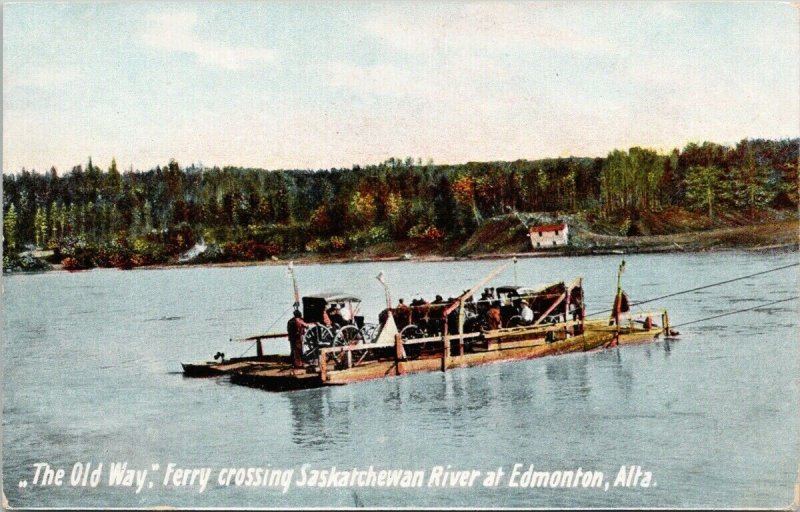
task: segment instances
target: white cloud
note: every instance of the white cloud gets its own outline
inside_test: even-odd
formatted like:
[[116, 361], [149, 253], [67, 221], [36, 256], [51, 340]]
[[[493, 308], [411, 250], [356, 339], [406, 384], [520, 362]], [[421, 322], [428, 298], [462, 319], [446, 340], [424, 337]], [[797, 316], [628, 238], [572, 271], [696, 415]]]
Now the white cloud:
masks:
[[254, 65], [274, 63], [277, 55], [273, 49], [244, 45], [232, 46], [216, 41], [204, 40], [196, 28], [197, 22], [197, 16], [190, 12], [169, 12], [148, 16], [150, 25], [141, 35], [141, 40], [147, 45], [151, 47], [172, 52], [179, 52], [194, 55], [201, 64], [231, 70], [239, 70]]

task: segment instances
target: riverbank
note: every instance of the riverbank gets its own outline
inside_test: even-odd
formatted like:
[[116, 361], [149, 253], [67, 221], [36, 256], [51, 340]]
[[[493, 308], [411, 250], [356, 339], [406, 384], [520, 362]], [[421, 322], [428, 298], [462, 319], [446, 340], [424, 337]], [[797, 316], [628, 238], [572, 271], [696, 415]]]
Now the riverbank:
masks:
[[474, 250], [467, 253], [451, 246], [446, 253], [429, 244], [393, 243], [382, 244], [363, 251], [335, 255], [315, 254], [298, 254], [291, 258], [274, 259], [261, 262], [225, 263], [219, 266], [239, 266], [253, 264], [284, 264], [290, 259], [297, 264], [324, 264], [385, 261], [415, 261], [419, 262], [481, 259], [555, 257], [620, 254], [693, 252], [703, 252], [737, 250], [759, 251], [780, 250], [797, 251], [800, 238], [800, 222], [796, 219], [769, 223], [664, 235], [634, 236], [617, 236], [597, 234], [577, 228], [573, 233], [574, 245], [546, 250], [532, 251], [526, 239], [523, 243], [511, 243], [499, 246], [488, 251]]
[[[636, 236], [618, 236], [598, 234], [575, 227], [572, 237], [574, 245], [542, 251], [531, 251], [527, 242], [506, 244], [500, 246], [489, 244], [493, 250], [481, 251], [459, 252], [460, 247], [442, 247], [437, 245], [408, 242], [383, 243], [358, 252], [352, 251], [334, 254], [303, 253], [270, 258], [265, 260], [216, 263], [174, 263], [136, 267], [140, 269], [160, 269], [190, 267], [239, 267], [269, 265], [286, 265], [290, 260], [299, 265], [338, 264], [365, 262], [395, 261], [432, 262], [512, 258], [544, 258], [597, 255], [727, 251], [734, 250], [761, 251], [799, 251], [800, 221], [790, 220], [753, 225], [662, 235]], [[52, 265], [52, 270], [63, 270], [62, 265]]]
[[[142, 269], [157, 269], [204, 266], [209, 267], [238, 267], [262, 265], [285, 265], [289, 260], [300, 265], [337, 264], [361, 262], [400, 261], [422, 262], [497, 259], [514, 257], [521, 258], [545, 258], [594, 255], [725, 251], [729, 250], [772, 251], [776, 250], [797, 251], [800, 238], [800, 220], [792, 219], [765, 223], [662, 235], [632, 236], [618, 236], [595, 233], [576, 224], [572, 229], [569, 246], [544, 250], [532, 251], [528, 239], [497, 229], [488, 229], [477, 232], [465, 243], [457, 244], [428, 243], [408, 241], [376, 244], [361, 251], [348, 251], [336, 253], [302, 253], [282, 255], [259, 261], [242, 261], [211, 263], [188, 262], [151, 265], [136, 267]], [[35, 271], [64, 270], [61, 264], [46, 264]]]

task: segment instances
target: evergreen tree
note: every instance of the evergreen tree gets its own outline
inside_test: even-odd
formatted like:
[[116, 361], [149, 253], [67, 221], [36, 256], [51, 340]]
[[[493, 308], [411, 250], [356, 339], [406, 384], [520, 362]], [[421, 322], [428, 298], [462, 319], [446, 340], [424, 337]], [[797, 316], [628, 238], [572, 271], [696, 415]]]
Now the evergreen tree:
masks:
[[34, 223], [35, 229], [35, 242], [36, 246], [41, 248], [46, 246], [48, 241], [48, 236], [47, 213], [44, 208], [38, 207], [35, 213]]
[[5, 213], [3, 221], [3, 234], [4, 252], [9, 253], [15, 253], [17, 250], [17, 214], [15, 205], [12, 203]]
[[753, 153], [748, 147], [742, 165], [733, 170], [731, 183], [732, 189], [733, 203], [735, 207], [746, 210], [752, 218], [757, 210], [766, 207], [773, 199], [778, 191], [769, 189], [770, 169], [763, 165], [758, 165]]
[[698, 209], [706, 208], [710, 219], [714, 219], [714, 206], [719, 199], [728, 197], [730, 187], [727, 180], [722, 179], [722, 172], [718, 167], [712, 166], [695, 166], [690, 168], [685, 180], [686, 194], [686, 198], [689, 206]]

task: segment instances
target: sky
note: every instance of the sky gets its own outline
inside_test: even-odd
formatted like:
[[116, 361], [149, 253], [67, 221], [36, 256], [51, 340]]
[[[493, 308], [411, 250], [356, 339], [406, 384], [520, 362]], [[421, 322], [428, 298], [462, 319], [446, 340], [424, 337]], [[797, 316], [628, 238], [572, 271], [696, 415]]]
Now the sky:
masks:
[[783, 2], [726, 2], [704, 3], [650, 2], [333, 2], [282, 2], [3, 3], [3, 172], [56, 169], [62, 173], [91, 159], [105, 169], [114, 157], [120, 169], [148, 169], [175, 159], [182, 165], [227, 165], [273, 169], [350, 167], [410, 156], [441, 164], [570, 156], [605, 156], [610, 150], [641, 146], [663, 151], [706, 140], [732, 145], [744, 138], [796, 138], [800, 132], [800, 29], [798, 8]]

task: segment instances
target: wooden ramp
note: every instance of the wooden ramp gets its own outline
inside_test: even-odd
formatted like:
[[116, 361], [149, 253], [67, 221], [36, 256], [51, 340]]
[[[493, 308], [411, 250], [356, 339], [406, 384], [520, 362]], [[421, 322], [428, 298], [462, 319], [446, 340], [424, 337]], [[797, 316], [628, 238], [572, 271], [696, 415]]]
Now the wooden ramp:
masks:
[[319, 387], [323, 385], [319, 374], [312, 369], [294, 370], [290, 364], [279, 364], [247, 371], [238, 370], [231, 373], [230, 379], [232, 383], [272, 391], [286, 391]]
[[289, 364], [289, 357], [280, 355], [267, 355], [265, 356], [258, 356], [235, 358], [221, 361], [202, 361], [198, 362], [182, 363], [183, 371], [184, 375], [188, 377], [212, 377], [219, 376], [235, 372], [246, 372], [277, 365], [279, 366]]

